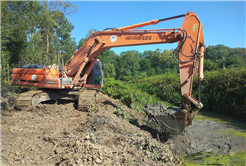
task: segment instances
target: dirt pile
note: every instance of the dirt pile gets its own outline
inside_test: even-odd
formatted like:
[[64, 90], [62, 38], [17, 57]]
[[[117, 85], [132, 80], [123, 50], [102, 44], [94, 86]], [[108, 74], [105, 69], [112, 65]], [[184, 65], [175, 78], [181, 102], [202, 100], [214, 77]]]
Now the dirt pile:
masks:
[[29, 111], [13, 111], [9, 116], [1, 115], [1, 164], [4, 165], [178, 165], [181, 161], [170, 151], [168, 146], [154, 139], [151, 134], [147, 131], [140, 129], [142, 115], [136, 113], [122, 104], [117, 100], [112, 99], [107, 96], [100, 93], [96, 104], [90, 112], [81, 112], [77, 110], [77, 104], [72, 102], [58, 101], [40, 104]]
[[16, 93], [21, 91], [16, 87], [10, 86], [2, 86], [0, 87], [1, 95], [1, 110], [12, 110], [14, 108], [15, 102], [18, 96], [18, 93]]

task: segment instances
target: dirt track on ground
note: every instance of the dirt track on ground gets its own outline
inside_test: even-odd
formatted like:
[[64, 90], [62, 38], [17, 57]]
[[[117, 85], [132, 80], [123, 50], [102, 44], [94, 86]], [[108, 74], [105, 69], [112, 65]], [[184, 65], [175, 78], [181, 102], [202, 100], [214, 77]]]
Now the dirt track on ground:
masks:
[[[77, 110], [77, 103], [66, 101], [57, 101], [47, 102], [34, 107], [30, 110], [2, 112], [1, 119], [1, 165], [74, 165], [179, 165], [180, 163], [178, 156], [183, 154], [183, 156], [206, 151], [211, 151], [222, 154], [226, 154], [232, 151], [237, 152], [242, 151], [246, 151], [246, 139], [219, 133], [217, 132], [234, 128], [227, 124], [223, 124], [209, 120], [194, 121], [193, 125], [188, 128], [183, 134], [174, 136], [161, 142], [158, 139], [157, 133], [152, 132], [141, 119], [145, 119], [143, 114], [135, 112], [124, 105], [118, 100], [113, 99], [104, 94], [100, 93], [97, 100], [96, 105], [91, 112], [82, 112]], [[119, 116], [114, 113], [118, 111], [124, 112]], [[131, 123], [129, 123], [129, 117], [131, 117]]]

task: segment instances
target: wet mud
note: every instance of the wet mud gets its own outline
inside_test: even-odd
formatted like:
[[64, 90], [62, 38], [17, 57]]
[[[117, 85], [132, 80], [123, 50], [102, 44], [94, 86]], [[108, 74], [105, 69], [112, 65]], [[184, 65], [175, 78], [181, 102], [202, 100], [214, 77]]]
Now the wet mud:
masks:
[[[175, 108], [167, 108], [164, 104], [157, 104], [147, 105], [144, 109], [147, 113], [149, 117], [150, 121], [154, 121], [154, 123], [149, 123], [147, 124], [153, 128], [150, 130], [153, 136], [157, 138], [162, 142], [170, 147], [171, 151], [176, 155], [188, 156], [199, 153], [207, 153], [211, 152], [219, 154], [225, 154], [242, 152], [246, 151], [246, 139], [243, 137], [230, 135], [222, 132], [227, 131], [233, 131], [240, 132], [240, 129], [235, 129], [235, 126], [210, 120], [193, 120], [193, 124], [189, 126], [180, 134], [175, 134], [174, 130], [171, 130], [163, 124], [165, 123], [165, 117], [167, 117], [179, 110], [178, 108], [174, 109]], [[242, 131], [246, 131], [246, 129], [242, 129]], [[174, 120], [173, 123], [177, 123]]]
[[239, 136], [235, 136], [223, 133], [223, 131], [236, 131], [240, 132], [240, 130], [234, 128], [234, 126], [210, 120], [194, 120], [192, 125], [187, 128], [181, 135], [174, 136], [168, 140], [165, 144], [168, 144], [170, 148], [174, 154], [179, 155], [185, 156], [202, 152], [212, 152], [220, 154], [224, 154], [235, 153], [246, 151], [246, 139]]

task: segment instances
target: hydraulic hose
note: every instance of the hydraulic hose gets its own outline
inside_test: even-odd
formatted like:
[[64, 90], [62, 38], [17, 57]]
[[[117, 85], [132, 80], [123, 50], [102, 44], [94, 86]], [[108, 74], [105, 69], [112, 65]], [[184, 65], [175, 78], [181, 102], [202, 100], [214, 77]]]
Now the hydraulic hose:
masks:
[[92, 51], [98, 42], [98, 39], [95, 39], [95, 41], [90, 50], [88, 53], [87, 57], [88, 59]]
[[184, 54], [182, 50], [183, 50], [183, 45], [187, 38], [187, 32], [183, 29], [178, 29], [182, 31], [183, 35], [183, 39], [182, 40], [176, 48], [173, 53], [173, 56], [174, 60], [178, 62], [179, 63], [195, 62], [198, 62], [195, 60], [181, 61], [176, 58], [175, 55], [176, 50], [180, 48], [180, 51], [183, 56], [187, 57], [191, 57], [195, 56], [196, 53], [190, 56]]

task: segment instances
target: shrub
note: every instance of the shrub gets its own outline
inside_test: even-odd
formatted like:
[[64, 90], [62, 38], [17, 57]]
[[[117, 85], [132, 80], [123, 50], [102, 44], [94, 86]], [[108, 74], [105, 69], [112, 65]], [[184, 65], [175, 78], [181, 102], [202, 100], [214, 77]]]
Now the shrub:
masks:
[[[211, 111], [238, 116], [242, 116], [246, 118], [246, 67], [241, 68], [226, 69], [226, 68], [214, 71], [208, 72], [205, 73], [204, 79], [202, 87], [202, 101], [204, 104], [206, 109], [210, 110]], [[193, 85], [198, 87], [198, 84]]]
[[[204, 109], [211, 111], [235, 116], [239, 116], [246, 119], [246, 66], [242, 67], [229, 69], [224, 68], [212, 71], [205, 72], [204, 76], [204, 80], [202, 82], [202, 102], [204, 105]], [[144, 79], [140, 79], [136, 80], [128, 81], [128, 85], [134, 88], [134, 89], [138, 89], [151, 95], [154, 95], [164, 101], [177, 105], [181, 103], [180, 87], [179, 74], [167, 73], [165, 74], [151, 77]], [[193, 88], [193, 96], [198, 99], [198, 79], [196, 74], [194, 79]]]
[[181, 100], [180, 91], [180, 87], [179, 74], [170, 73], [166, 73], [166, 74], [155, 76], [140, 80], [137, 81], [139, 82], [131, 83], [131, 84], [134, 88], [139, 89], [144, 92], [146, 92], [152, 95], [155, 95], [162, 100], [174, 105], [180, 105]]
[[105, 81], [104, 86], [102, 89], [105, 93], [111, 97], [118, 99], [119, 99], [125, 104], [129, 107], [132, 108], [137, 111], [140, 112], [143, 110], [144, 106], [148, 104], [152, 104], [158, 102], [164, 103], [164, 102], [158, 99], [155, 95], [151, 95], [145, 92], [143, 92], [139, 89], [134, 88], [128, 84], [125, 83], [121, 81], [112, 79], [113, 78], [106, 78]]

